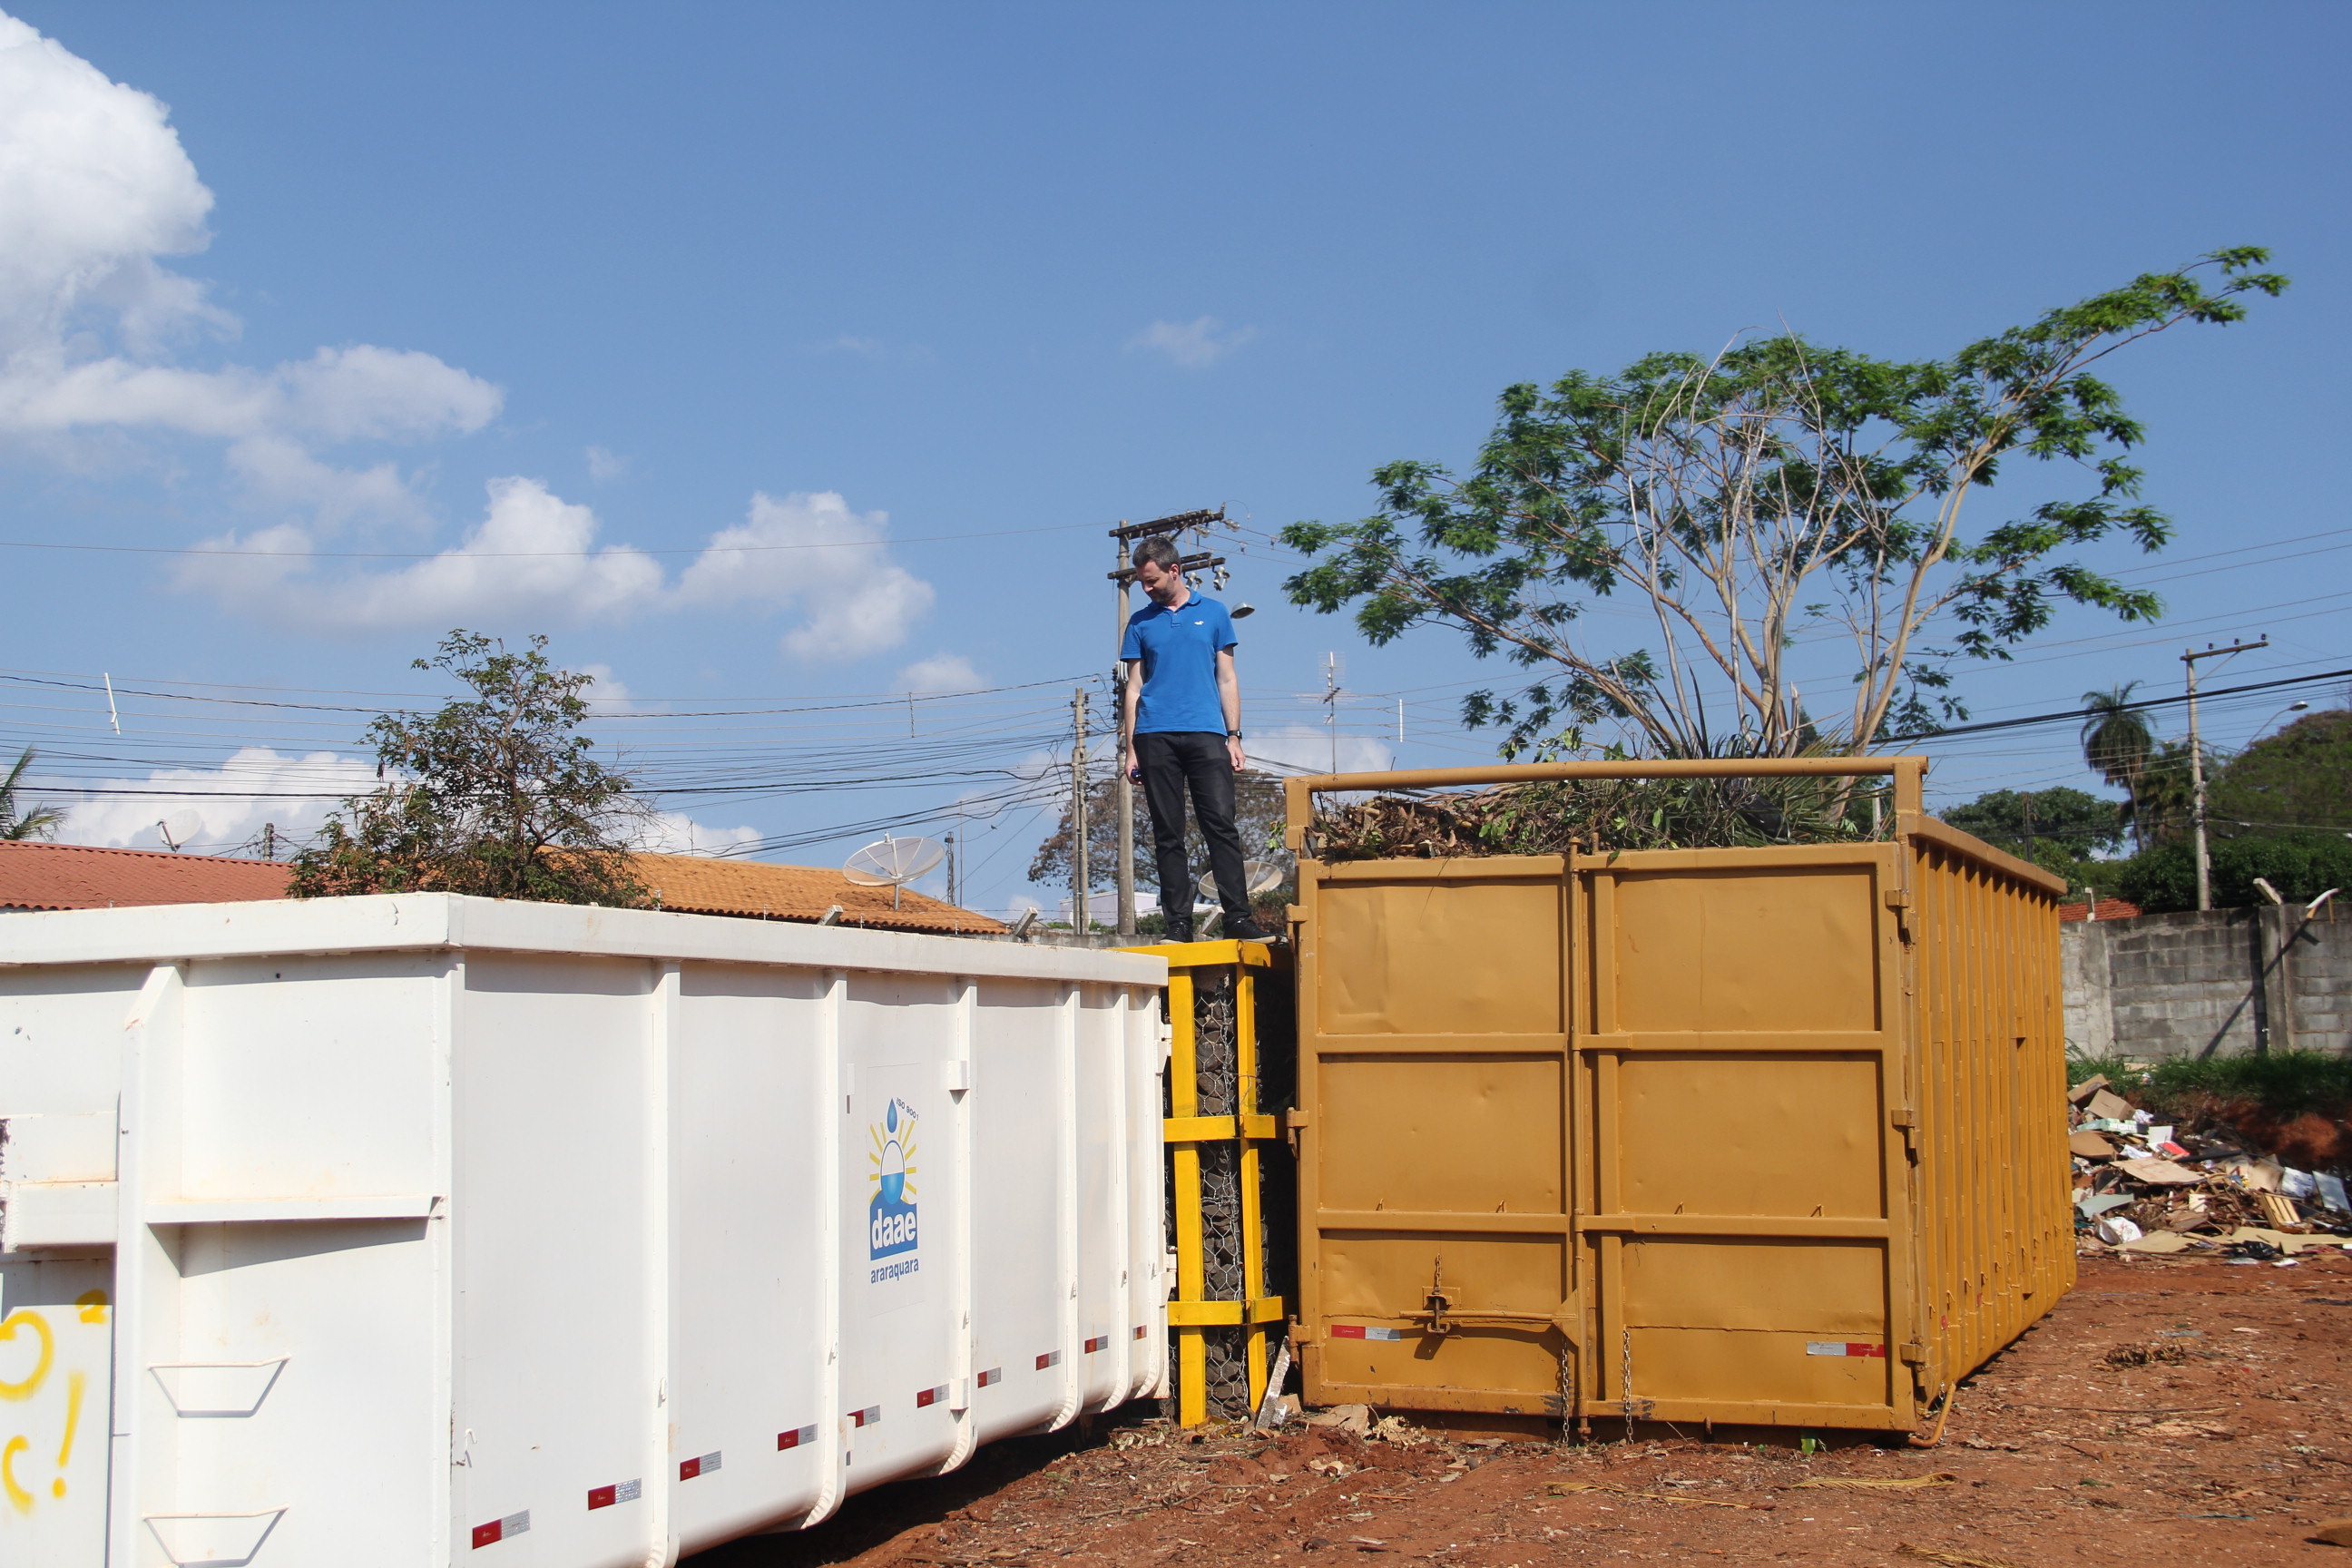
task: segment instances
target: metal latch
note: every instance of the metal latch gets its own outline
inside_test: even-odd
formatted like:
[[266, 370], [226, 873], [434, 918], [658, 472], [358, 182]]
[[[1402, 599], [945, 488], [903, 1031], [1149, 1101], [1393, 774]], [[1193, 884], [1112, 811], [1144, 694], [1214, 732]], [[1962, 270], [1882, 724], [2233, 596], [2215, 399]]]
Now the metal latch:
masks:
[[1906, 889], [1891, 888], [1885, 890], [1883, 897], [1885, 907], [1896, 914], [1900, 939], [1907, 944], [1914, 940], [1911, 921], [1913, 906], [1910, 893]]
[[1443, 1289], [1443, 1259], [1440, 1254], [1434, 1260], [1432, 1284], [1424, 1298], [1424, 1310], [1429, 1320], [1429, 1331], [1433, 1335], [1443, 1336], [1448, 1334], [1453, 1327], [1444, 1315], [1454, 1302]]
[[1299, 1152], [1300, 1133], [1311, 1124], [1311, 1111], [1294, 1108], [1283, 1111], [1283, 1123], [1288, 1147], [1294, 1157]]
[[1902, 1107], [1890, 1111], [1889, 1118], [1890, 1125], [1903, 1132], [1906, 1154], [1916, 1160], [1918, 1153], [1917, 1142], [1919, 1125], [1916, 1111]]

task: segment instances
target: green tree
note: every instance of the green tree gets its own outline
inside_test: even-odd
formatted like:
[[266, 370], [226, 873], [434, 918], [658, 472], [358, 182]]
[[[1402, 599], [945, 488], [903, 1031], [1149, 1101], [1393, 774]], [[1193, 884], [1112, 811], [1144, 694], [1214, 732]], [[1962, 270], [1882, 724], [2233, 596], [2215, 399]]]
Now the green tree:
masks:
[[2065, 860], [2078, 862], [2119, 847], [2125, 828], [2118, 803], [2075, 789], [2062, 786], [2027, 793], [1998, 789], [1940, 814], [1945, 822], [2011, 853], [2039, 863], [2041, 849], [2055, 847]]
[[[1946, 692], [1955, 659], [2000, 658], [2067, 602], [2145, 620], [2160, 604], [2066, 553], [2118, 536], [2153, 552], [2171, 535], [2166, 517], [2137, 501], [2142, 472], [2126, 458], [2143, 433], [2095, 367], [2126, 344], [2180, 324], [2241, 321], [2246, 295], [2284, 289], [2262, 249], [2242, 247], [2094, 297], [1928, 362], [1894, 363], [1783, 335], [1741, 342], [1716, 356], [1655, 353], [1611, 376], [1573, 372], [1545, 390], [1528, 383], [1504, 391], [1499, 421], [1466, 479], [1428, 461], [1402, 460], [1375, 470], [1380, 511], [1356, 523], [1295, 522], [1280, 537], [1315, 560], [1286, 584], [1293, 602], [1329, 614], [1350, 608], [1360, 631], [1378, 645], [1426, 623], [1457, 629], [1478, 656], [1500, 655], [1540, 675], [1516, 697], [1476, 692], [1465, 701], [1467, 721], [1507, 726], [1506, 755], [1537, 743], [1581, 746], [1585, 728], [1613, 722], [1637, 749], [1667, 755], [1796, 753], [1817, 735], [1851, 749], [1965, 711]], [[2092, 488], [1972, 534], [1961, 527], [1967, 501], [2019, 459], [2083, 465]], [[1835, 719], [1807, 712], [1798, 688], [1797, 651], [1830, 638], [1851, 646], [1852, 699]], [[1613, 651], [1586, 629], [1590, 601], [1628, 592], [1657, 625], [1650, 646]]]
[[2352, 831], [2352, 707], [2312, 712], [2275, 733], [2256, 741], [2221, 764], [2209, 783], [2208, 820], [2220, 835], [2303, 828]]
[[577, 732], [588, 711], [581, 693], [594, 678], [556, 668], [544, 657], [545, 637], [532, 637], [529, 652], [514, 655], [495, 640], [457, 629], [415, 668], [447, 671], [472, 690], [428, 717], [401, 711], [380, 715], [365, 731], [386, 783], [373, 794], [346, 800], [317, 840], [295, 856], [289, 893], [296, 898], [403, 891], [442, 891], [557, 902], [635, 906], [646, 897], [631, 870], [627, 847], [650, 815], [626, 775], [598, 762], [590, 738]]
[[65, 811], [51, 805], [25, 806], [18, 800], [23, 781], [36, 755], [32, 748], [27, 747], [0, 781], [0, 841], [22, 841], [50, 838], [65, 820]]
[[[2352, 841], [2340, 834], [2287, 831], [2215, 839], [2210, 846], [2210, 887], [2214, 908], [2254, 907], [2268, 901], [2252, 882], [2263, 877], [2290, 903], [2306, 903], [2330, 888], [2352, 889]], [[2179, 836], [2120, 863], [2116, 876], [2116, 892], [2149, 913], [2196, 909], [2196, 874], [2193, 844]]]
[[2155, 733], [2144, 711], [2129, 705], [2138, 681], [2119, 685], [2105, 692], [2084, 692], [2083, 700], [2089, 712], [2080, 734], [2085, 763], [2111, 786], [2124, 789], [2127, 796], [2123, 815], [2132, 825], [2136, 844], [2143, 844], [2138, 816], [2133, 805], [2157, 745]]
[[[2184, 740], [2159, 740], [2146, 762], [2129, 805], [2134, 834], [2143, 851], [2187, 839], [2191, 829], [2194, 790], [2189, 742]], [[2209, 746], [2204, 753], [2204, 765], [2210, 779], [2220, 762]]]

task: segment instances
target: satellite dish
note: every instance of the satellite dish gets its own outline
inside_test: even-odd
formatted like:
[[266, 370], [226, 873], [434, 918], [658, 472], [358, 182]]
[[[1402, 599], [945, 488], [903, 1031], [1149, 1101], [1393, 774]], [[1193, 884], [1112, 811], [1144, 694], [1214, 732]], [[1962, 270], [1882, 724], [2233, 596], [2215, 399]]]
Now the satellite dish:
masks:
[[203, 828], [203, 816], [194, 809], [184, 808], [171, 814], [156, 825], [168, 847], [176, 852], [183, 844], [191, 840]]
[[[1280, 886], [1284, 877], [1279, 867], [1265, 861], [1252, 859], [1244, 863], [1244, 880], [1249, 894], [1255, 895], [1269, 891]], [[1213, 871], [1203, 871], [1197, 880], [1197, 889], [1202, 899], [1213, 900], [1217, 897]]]
[[842, 868], [846, 879], [855, 885], [892, 888], [894, 909], [898, 907], [898, 889], [938, 867], [947, 852], [940, 843], [927, 837], [886, 837], [852, 852]]

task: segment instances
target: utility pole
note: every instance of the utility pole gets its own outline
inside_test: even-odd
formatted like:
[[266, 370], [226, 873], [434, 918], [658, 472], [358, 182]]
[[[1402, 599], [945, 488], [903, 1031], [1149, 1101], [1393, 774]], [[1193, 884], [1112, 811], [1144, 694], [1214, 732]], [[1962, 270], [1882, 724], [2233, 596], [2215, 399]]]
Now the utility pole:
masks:
[[264, 858], [274, 861], [276, 851], [275, 833], [274, 823], [265, 822], [263, 836]]
[[1126, 670], [1118, 656], [1124, 649], [1129, 614], [1129, 545], [1121, 530], [1114, 530], [1115, 570], [1113, 578], [1117, 597], [1113, 691], [1113, 722], [1120, 740], [1114, 749], [1117, 812], [1116, 928], [1121, 942], [1131, 942], [1136, 934], [1132, 782], [1129, 775], [1132, 762], [1125, 751]]
[[956, 826], [948, 837], [948, 879], [947, 902], [951, 905], [961, 907], [960, 863], [961, 848], [963, 817], [959, 800], [955, 817]]
[[1071, 765], [1073, 795], [1072, 845], [1073, 931], [1082, 935], [1089, 932], [1088, 893], [1089, 889], [1087, 756], [1088, 705], [1087, 694], [1082, 686], [1074, 694], [1075, 737]]
[[2193, 792], [2192, 819], [2199, 910], [2210, 910], [2210, 873], [2207, 830], [2206, 787], [2201, 755], [2197, 700], [2197, 659], [2225, 656], [2267, 647], [2267, 633], [2257, 642], [2242, 642], [2218, 648], [2210, 645], [2206, 650], [2188, 650], [2182, 657], [2187, 671], [2187, 704]]
[[[1223, 508], [1177, 514], [1139, 524], [1122, 522], [1109, 532], [1115, 542], [1115, 570], [1109, 574], [1116, 591], [1116, 634], [1112, 685], [1113, 725], [1123, 747], [1127, 694], [1125, 668], [1118, 656], [1124, 649], [1130, 612], [1129, 589], [1134, 579], [1130, 552], [1132, 542], [1147, 537], [1179, 534], [1224, 521]], [[1117, 931], [1123, 940], [1136, 935], [1134, 872], [1133, 785], [1129, 774], [1132, 758], [1115, 746], [1117, 830]], [[1197, 569], [1216, 569], [1225, 564], [1224, 558], [1204, 552], [1180, 557], [1179, 568], [1188, 574]], [[1162, 889], [1163, 913], [1167, 891]]]
[[1327, 724], [1329, 730], [1330, 750], [1329, 772], [1335, 774], [1339, 772], [1337, 765], [1337, 702], [1341, 693], [1338, 683], [1336, 653], [1327, 653], [1325, 660], [1327, 690], [1322, 700], [1327, 709]]

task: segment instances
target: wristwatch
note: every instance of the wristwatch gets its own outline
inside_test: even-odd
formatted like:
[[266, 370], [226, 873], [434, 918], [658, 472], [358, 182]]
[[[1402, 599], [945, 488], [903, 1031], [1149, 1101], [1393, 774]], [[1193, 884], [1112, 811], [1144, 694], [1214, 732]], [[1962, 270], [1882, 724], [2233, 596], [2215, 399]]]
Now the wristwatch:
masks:
[[1244, 738], [1243, 731], [1238, 730], [1228, 730], [1225, 733], [1228, 739], [1239, 740]]

